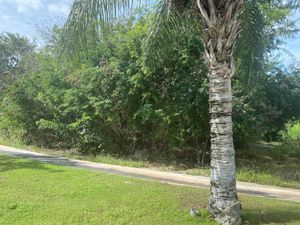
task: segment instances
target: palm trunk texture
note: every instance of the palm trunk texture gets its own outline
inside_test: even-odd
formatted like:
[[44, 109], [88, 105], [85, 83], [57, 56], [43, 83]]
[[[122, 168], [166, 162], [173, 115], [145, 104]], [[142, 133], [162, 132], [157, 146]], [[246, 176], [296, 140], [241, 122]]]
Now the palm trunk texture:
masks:
[[234, 46], [239, 29], [239, 25], [238, 16], [240, 11], [242, 0], [197, 0], [197, 4], [200, 14], [201, 23], [203, 28], [202, 39], [205, 46], [205, 58], [207, 62], [209, 70], [209, 93], [211, 124], [211, 194], [209, 204], [209, 211], [218, 223], [225, 225], [236, 225], [241, 224], [241, 206], [237, 198], [236, 179], [235, 153], [232, 134], [233, 133], [232, 114], [232, 101], [231, 78], [234, 73], [234, 65], [233, 52]]

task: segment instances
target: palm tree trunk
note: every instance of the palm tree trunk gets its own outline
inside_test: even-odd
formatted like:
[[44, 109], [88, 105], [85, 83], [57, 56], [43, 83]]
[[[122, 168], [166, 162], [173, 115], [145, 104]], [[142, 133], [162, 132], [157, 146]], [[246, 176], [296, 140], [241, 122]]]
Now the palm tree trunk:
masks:
[[235, 153], [232, 134], [232, 95], [230, 74], [228, 74], [228, 67], [225, 65], [219, 65], [210, 71], [209, 78], [210, 105], [211, 125], [211, 193], [209, 205], [209, 211], [219, 223], [229, 225], [241, 224], [240, 213], [241, 206], [237, 199], [235, 167]]
[[237, 197], [235, 167], [235, 153], [232, 134], [233, 130], [232, 117], [232, 101], [231, 78], [234, 73], [234, 65], [233, 51], [236, 38], [239, 32], [239, 21], [238, 16], [241, 9], [242, 0], [232, 0], [228, 1], [222, 0], [197, 0], [197, 4], [199, 11], [201, 24], [203, 29], [202, 38], [205, 49], [205, 56], [209, 70], [209, 93], [211, 124], [211, 193], [209, 205], [209, 210], [218, 223], [225, 225], [236, 225], [241, 224], [241, 206]]

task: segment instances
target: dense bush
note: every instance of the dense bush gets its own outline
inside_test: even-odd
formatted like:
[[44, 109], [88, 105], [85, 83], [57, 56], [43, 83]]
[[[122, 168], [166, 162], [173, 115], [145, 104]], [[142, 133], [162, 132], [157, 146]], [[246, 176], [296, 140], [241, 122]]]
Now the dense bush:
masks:
[[300, 156], [300, 125], [299, 121], [295, 121], [297, 122], [292, 122], [287, 124], [285, 130], [281, 132], [281, 137], [283, 142], [285, 146], [289, 146], [289, 148], [288, 148], [291, 154], [294, 155]]
[[[35, 72], [30, 71], [5, 90], [1, 103], [0, 114], [0, 135], [21, 138], [23, 142], [53, 148], [75, 148], [84, 153], [91, 154], [107, 153], [117, 155], [135, 155], [139, 152], [148, 157], [171, 157], [204, 162], [209, 144], [209, 128], [207, 70], [202, 59], [201, 43], [195, 34], [186, 30], [175, 37], [161, 56], [149, 67], [143, 60], [143, 49], [142, 42], [147, 30], [147, 19], [141, 19], [138, 23], [132, 18], [125, 22], [116, 23], [110, 37], [97, 42], [91, 42], [91, 48], [86, 50], [81, 63], [77, 60], [70, 62], [59, 63], [55, 53], [55, 43], [51, 43], [51, 47], [35, 54]], [[290, 74], [278, 69], [262, 76], [257, 87], [259, 91], [249, 94], [242, 85], [242, 78], [237, 76], [234, 82], [234, 134], [237, 147], [264, 137], [274, 137], [283, 128], [285, 123], [300, 116], [299, 104], [300, 92], [299, 74]]]
[[83, 152], [96, 154], [102, 152], [116, 154], [131, 154], [135, 151], [151, 151], [151, 155], [160, 154], [169, 155], [172, 150], [187, 152], [194, 158], [200, 148], [204, 150], [208, 147], [208, 101], [206, 79], [206, 69], [201, 59], [201, 52], [194, 51], [202, 45], [196, 37], [187, 32], [184, 36], [178, 36], [164, 58], [158, 60], [153, 68], [145, 67], [141, 59], [142, 50], [141, 41], [146, 31], [146, 24], [142, 22], [132, 27], [130, 23], [117, 25], [118, 32], [107, 41], [98, 44], [96, 53], [101, 62], [97, 64], [94, 59], [81, 68], [63, 71], [55, 62], [54, 58], [50, 63], [52, 57], [44, 53], [39, 56], [40, 66], [39, 70], [19, 80], [7, 92], [2, 104], [1, 130], [4, 135], [15, 131], [17, 136], [21, 134], [23, 141], [50, 147], [63, 147], [68, 148], [75, 147]]

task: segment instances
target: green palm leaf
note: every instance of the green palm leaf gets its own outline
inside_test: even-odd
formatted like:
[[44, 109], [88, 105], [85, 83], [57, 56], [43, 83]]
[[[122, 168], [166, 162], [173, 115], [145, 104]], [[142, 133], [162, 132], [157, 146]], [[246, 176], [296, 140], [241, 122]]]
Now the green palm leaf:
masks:
[[173, 43], [176, 36], [178, 36], [178, 32], [191, 32], [198, 33], [200, 38], [201, 29], [195, 8], [191, 0], [190, 4], [186, 3], [181, 5], [171, 6], [164, 0], [162, 0], [156, 5], [154, 14], [152, 18], [148, 34], [143, 46], [146, 54], [146, 60], [151, 63], [151, 60], [159, 58], [168, 48]]
[[241, 26], [240, 36], [239, 37], [235, 49], [235, 55], [237, 63], [237, 74], [244, 84], [243, 86], [252, 89], [253, 86], [256, 79], [263, 71], [264, 55], [265, 51], [264, 38], [264, 26], [263, 19], [259, 5], [256, 0], [249, 0], [244, 3], [242, 12], [240, 16]]
[[135, 4], [139, 4], [141, 2], [139, 0], [133, 1], [135, 0], [75, 0], [73, 4], [67, 21], [63, 29], [63, 32], [60, 39], [60, 44], [62, 48], [62, 52], [70, 56], [75, 56], [82, 57], [81, 51], [85, 49], [87, 44], [89, 35], [93, 35], [96, 37], [105, 33], [108, 29], [110, 24], [117, 16], [122, 15], [128, 12]]

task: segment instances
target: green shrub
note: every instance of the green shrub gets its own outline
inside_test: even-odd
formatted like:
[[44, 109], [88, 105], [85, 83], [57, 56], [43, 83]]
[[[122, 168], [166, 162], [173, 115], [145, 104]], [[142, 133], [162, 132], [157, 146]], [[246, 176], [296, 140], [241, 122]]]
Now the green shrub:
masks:
[[[121, 156], [131, 155], [137, 152], [146, 152], [147, 159], [165, 157], [172, 160], [204, 161], [209, 158], [209, 114], [207, 69], [202, 59], [203, 51], [200, 38], [191, 31], [184, 30], [173, 37], [172, 41], [153, 65], [144, 60], [143, 41], [148, 27], [147, 16], [139, 20], [131, 19], [111, 25], [114, 31], [107, 40], [100, 40], [90, 49], [86, 49], [87, 56], [80, 61], [65, 61], [59, 63], [54, 48], [46, 48], [36, 54], [36, 70], [20, 78], [5, 91], [0, 103], [0, 136], [19, 137], [25, 144], [34, 144], [51, 148], [75, 148], [83, 153], [96, 155], [102, 153]], [[265, 136], [275, 136], [286, 122], [299, 115], [297, 102], [300, 96], [300, 82], [296, 75], [287, 76], [284, 71], [278, 70], [274, 75], [265, 74], [256, 88], [260, 90], [251, 95], [245, 91], [237, 74], [234, 81], [233, 117], [234, 121], [234, 138], [237, 148]]]

